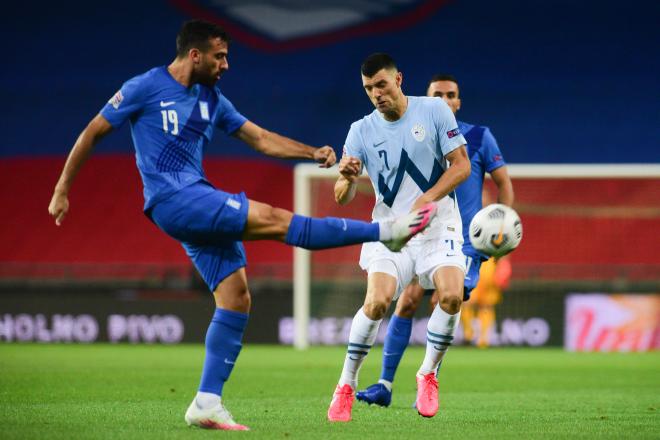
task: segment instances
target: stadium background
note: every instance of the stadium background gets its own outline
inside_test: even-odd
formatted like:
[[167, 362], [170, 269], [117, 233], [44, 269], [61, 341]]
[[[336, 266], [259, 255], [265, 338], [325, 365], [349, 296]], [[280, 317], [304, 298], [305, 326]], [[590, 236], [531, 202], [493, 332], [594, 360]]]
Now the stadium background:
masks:
[[[127, 125], [102, 142], [78, 178], [71, 195], [72, 210], [65, 224], [57, 229], [45, 211], [66, 154], [83, 127], [125, 80], [156, 65], [167, 64], [173, 56], [175, 35], [182, 21], [196, 15], [220, 20], [234, 33], [229, 71], [219, 83], [222, 90], [244, 115], [262, 126], [315, 145], [331, 144], [339, 151], [350, 123], [372, 110], [360, 86], [359, 62], [375, 50], [392, 53], [404, 74], [404, 91], [423, 95], [428, 78], [437, 71], [451, 72], [460, 80], [463, 106], [458, 118], [491, 127], [509, 163], [555, 164], [660, 163], [658, 108], [657, 5], [652, 1], [614, 2], [495, 2], [445, 1], [377, 2], [390, 11], [383, 15], [368, 6], [324, 31], [306, 31], [293, 11], [279, 23], [276, 15], [255, 15], [266, 21], [248, 22], [230, 2], [174, 1], [168, 2], [86, 2], [11, 4], [1, 17], [6, 64], [0, 72], [2, 103], [0, 165], [3, 181], [0, 198], [4, 210], [0, 231], [0, 340], [76, 341], [107, 340], [144, 342], [201, 341], [213, 306], [180, 247], [161, 233], [141, 214], [141, 189]], [[523, 245], [513, 256], [513, 283], [500, 310], [500, 326], [505, 318], [524, 324], [537, 317], [545, 319], [551, 329], [546, 344], [563, 345], [565, 295], [572, 292], [651, 293], [660, 291], [659, 187], [657, 179], [605, 179], [589, 186], [582, 180], [525, 181], [516, 184], [517, 205], [526, 228]], [[210, 180], [228, 191], [245, 190], [250, 198], [292, 209], [292, 163], [262, 158], [235, 141], [218, 135], [210, 145], [205, 165]], [[281, 244], [264, 242], [247, 244], [254, 307], [247, 342], [281, 341], [282, 317], [291, 316], [292, 251]], [[362, 286], [356, 281], [339, 295], [319, 290], [313, 311], [321, 318], [314, 332], [338, 335], [317, 342], [338, 343], [345, 321], [359, 303]], [[288, 37], [269, 33], [272, 25], [293, 32]], [[322, 9], [339, 1], [309, 2]], [[284, 4], [264, 1], [244, 5]]]

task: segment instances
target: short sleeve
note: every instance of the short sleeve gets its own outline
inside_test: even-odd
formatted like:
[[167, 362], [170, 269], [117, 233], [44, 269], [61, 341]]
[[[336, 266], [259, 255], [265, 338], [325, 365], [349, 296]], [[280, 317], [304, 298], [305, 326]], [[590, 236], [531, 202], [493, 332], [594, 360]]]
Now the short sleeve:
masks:
[[119, 91], [117, 91], [100, 111], [101, 115], [115, 128], [120, 127], [123, 123], [141, 110], [145, 104], [145, 100], [147, 83], [143, 80], [144, 76], [139, 76], [131, 79], [124, 83]]
[[447, 104], [441, 98], [436, 98], [433, 100], [435, 120], [437, 131], [437, 137], [441, 151], [444, 157], [461, 146], [466, 144], [466, 141], [459, 129], [458, 124], [453, 113]]
[[485, 171], [489, 173], [496, 169], [506, 165], [506, 163], [499, 148], [496, 140], [489, 129], [485, 128], [482, 140], [482, 155], [485, 167]]
[[346, 140], [343, 147], [342, 156], [347, 155], [359, 158], [362, 162], [364, 166], [364, 151], [362, 138], [359, 133], [359, 128], [357, 128], [356, 124], [353, 124], [348, 132]]
[[219, 107], [215, 124], [217, 128], [221, 129], [225, 134], [230, 135], [232, 134], [247, 122], [247, 118], [238, 112], [232, 103], [223, 95], [219, 93]]

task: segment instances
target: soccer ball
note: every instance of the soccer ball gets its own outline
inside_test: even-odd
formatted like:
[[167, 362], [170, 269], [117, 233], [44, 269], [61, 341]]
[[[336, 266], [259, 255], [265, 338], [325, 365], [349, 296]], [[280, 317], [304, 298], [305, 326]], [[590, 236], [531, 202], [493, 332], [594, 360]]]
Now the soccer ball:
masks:
[[506, 205], [498, 204], [491, 204], [477, 212], [470, 223], [469, 230], [469, 239], [475, 249], [490, 256], [496, 257], [500, 257], [509, 253], [515, 249], [521, 241], [522, 237], [522, 223], [516, 211]]

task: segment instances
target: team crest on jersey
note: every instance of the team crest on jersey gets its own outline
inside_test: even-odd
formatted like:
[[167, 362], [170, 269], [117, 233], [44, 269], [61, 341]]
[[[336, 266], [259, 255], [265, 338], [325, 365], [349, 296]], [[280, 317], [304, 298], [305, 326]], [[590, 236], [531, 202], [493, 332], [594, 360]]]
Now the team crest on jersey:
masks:
[[449, 0], [362, 0], [358, 2], [350, 2], [343, 0], [286, 1], [274, 0], [171, 0], [172, 3], [188, 15], [216, 22], [225, 28], [236, 40], [258, 49], [273, 52], [315, 47], [364, 35], [397, 31], [411, 26], [431, 16], [434, 12], [445, 4]]
[[118, 109], [118, 108], [123, 100], [123, 96], [121, 92], [122, 91], [117, 91], [113, 97], [107, 102], [112, 105], [113, 108]]
[[411, 130], [412, 135], [416, 141], [421, 142], [425, 139], [426, 132], [424, 126], [418, 123], [413, 126]]
[[199, 104], [200, 111], [201, 117], [204, 120], [209, 121], [210, 119], [209, 108], [208, 103], [204, 101], [200, 101]]
[[447, 135], [450, 139], [459, 135], [460, 135], [460, 131], [459, 128], [456, 128], [449, 131], [447, 131]]

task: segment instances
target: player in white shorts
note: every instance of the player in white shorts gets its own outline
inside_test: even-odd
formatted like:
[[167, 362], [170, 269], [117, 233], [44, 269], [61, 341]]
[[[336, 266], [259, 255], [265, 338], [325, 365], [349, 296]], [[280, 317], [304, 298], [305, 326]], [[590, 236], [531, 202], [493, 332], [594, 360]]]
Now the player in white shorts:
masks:
[[363, 244], [359, 262], [360, 267], [370, 275], [374, 273], [385, 273], [397, 279], [396, 288], [392, 300], [397, 300], [407, 285], [417, 276], [419, 280], [420, 285], [426, 289], [435, 289], [433, 278], [436, 270], [442, 266], [455, 266], [461, 268], [465, 271], [465, 258], [461, 249], [463, 242], [460, 216], [452, 198], [446, 197], [437, 202], [438, 207], [436, 216], [426, 231], [410, 241], [400, 252], [392, 252], [380, 243]]
[[434, 371], [452, 338], [462, 302], [465, 267], [461, 220], [453, 189], [470, 175], [470, 164], [465, 147], [466, 142], [449, 107], [440, 99], [406, 96], [401, 89], [402, 76], [389, 54], [377, 53], [368, 57], [361, 66], [363, 87], [377, 110], [352, 124], [344, 146], [344, 153], [339, 166], [340, 176], [335, 185], [335, 200], [341, 204], [349, 203], [355, 196], [357, 179], [365, 167], [373, 185], [377, 199], [372, 214], [374, 222], [396, 217], [432, 201], [437, 205], [437, 214], [425, 232], [412, 239], [400, 252], [392, 252], [378, 243], [364, 244], [359, 265], [368, 272], [367, 291], [363, 307], [356, 313], [350, 331], [348, 348], [341, 376], [328, 411], [329, 421], [350, 421], [360, 367], [375, 340], [380, 323], [391, 303], [417, 275], [422, 286], [439, 291], [439, 303], [429, 320], [427, 352], [417, 375], [418, 390], [417, 407], [420, 415], [431, 416], [437, 411], [437, 383]]

